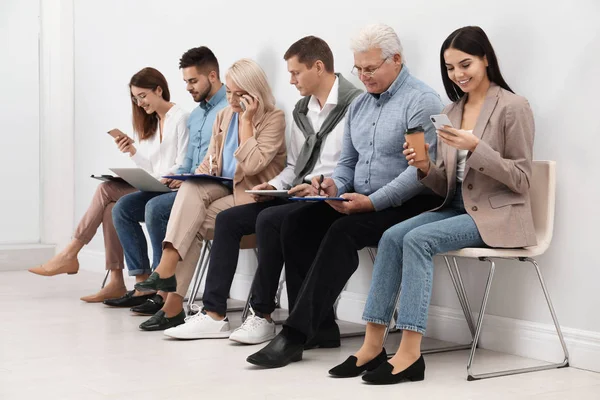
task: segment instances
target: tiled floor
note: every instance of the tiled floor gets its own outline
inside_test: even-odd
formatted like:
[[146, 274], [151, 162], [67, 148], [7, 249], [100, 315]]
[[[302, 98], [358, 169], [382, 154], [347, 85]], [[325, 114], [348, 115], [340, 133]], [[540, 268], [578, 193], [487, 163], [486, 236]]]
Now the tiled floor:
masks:
[[[341, 380], [328, 378], [327, 370], [347, 357], [361, 342], [361, 338], [347, 338], [340, 349], [314, 350], [304, 353], [304, 360], [281, 369], [259, 370], [245, 362], [245, 357], [261, 347], [237, 345], [227, 340], [212, 340], [181, 342], [166, 339], [160, 332], [153, 333], [141, 332], [136, 327], [146, 318], [131, 315], [128, 310], [115, 309], [79, 301], [80, 296], [93, 293], [99, 286], [103, 275], [84, 271], [74, 276], [40, 277], [24, 272], [0, 272], [0, 322], [0, 399], [75, 399], [79, 400], [112, 399], [321, 399], [417, 398], [422, 399], [533, 399], [538, 400], [571, 399], [600, 399], [600, 374], [570, 368], [471, 382], [466, 381], [466, 364], [468, 353], [464, 351], [426, 356], [427, 372], [425, 381], [384, 387], [375, 387], [362, 384], [360, 379]], [[531, 365], [536, 361], [482, 350], [478, 363], [488, 368]], [[392, 335], [387, 350], [394, 350], [398, 335]]]

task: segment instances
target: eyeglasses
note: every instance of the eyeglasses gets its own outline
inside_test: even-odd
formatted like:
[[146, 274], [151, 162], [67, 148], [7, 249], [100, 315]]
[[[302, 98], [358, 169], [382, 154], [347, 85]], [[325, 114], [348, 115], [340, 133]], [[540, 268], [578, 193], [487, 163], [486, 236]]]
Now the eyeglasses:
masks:
[[364, 70], [361, 68], [354, 66], [352, 70], [351, 71], [352, 74], [360, 78], [361, 74], [362, 75], [366, 77], [371, 78], [375, 75], [376, 71], [380, 69], [383, 65], [389, 58], [390, 57], [386, 57], [379, 65], [371, 70]]
[[131, 96], [131, 99], [134, 104], [139, 105], [143, 99], [145, 99], [147, 95], [147, 93], [141, 93], [137, 96]]

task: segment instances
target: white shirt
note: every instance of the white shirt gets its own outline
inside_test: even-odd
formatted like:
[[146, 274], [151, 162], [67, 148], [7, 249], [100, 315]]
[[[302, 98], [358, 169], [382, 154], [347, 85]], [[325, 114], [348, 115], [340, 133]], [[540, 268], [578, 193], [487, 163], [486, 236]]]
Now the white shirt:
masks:
[[[311, 173], [305, 177], [305, 181], [309, 181], [315, 176], [324, 175], [326, 178], [331, 176], [341, 154], [343, 135], [346, 117], [344, 117], [327, 136], [322, 143], [320, 155]], [[294, 121], [292, 126], [290, 139], [288, 143], [287, 162], [286, 168], [277, 176], [270, 181], [269, 184], [280, 190], [286, 188], [291, 185], [295, 177], [294, 171], [297, 159], [304, 144], [305, 140], [305, 136]], [[315, 132], [319, 132], [320, 128], [327, 117], [336, 106], [338, 102], [339, 80], [337, 76], [322, 110], [317, 99], [314, 95], [309, 99], [307, 116]]]
[[[457, 159], [457, 181], [462, 182], [464, 178], [464, 172], [466, 163], [466, 159], [468, 154], [468, 150], [458, 150]], [[472, 129], [467, 131], [468, 132], [472, 133]]]
[[187, 122], [189, 114], [176, 104], [166, 113], [163, 128], [163, 137], [161, 143], [160, 136], [159, 127], [157, 127], [157, 132], [150, 138], [146, 140], [140, 141], [139, 136], [135, 134], [137, 151], [131, 158], [137, 166], [145, 170], [159, 180], [162, 175], [174, 174], [184, 161], [189, 139], [189, 134], [187, 126]]

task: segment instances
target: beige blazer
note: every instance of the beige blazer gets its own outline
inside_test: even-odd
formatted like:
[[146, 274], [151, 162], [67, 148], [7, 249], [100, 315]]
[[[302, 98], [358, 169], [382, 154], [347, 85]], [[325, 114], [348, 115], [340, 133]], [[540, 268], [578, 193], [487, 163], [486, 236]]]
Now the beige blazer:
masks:
[[[537, 244], [531, 209], [529, 192], [531, 175], [534, 134], [534, 119], [528, 101], [524, 98], [492, 84], [489, 89], [473, 132], [481, 140], [473, 153], [468, 153], [462, 187], [465, 209], [475, 222], [484, 242], [491, 247], [509, 248], [529, 246]], [[456, 187], [457, 150], [438, 140], [437, 161], [425, 178], [419, 170], [420, 181], [445, 199], [441, 208], [449, 204], [452, 200]], [[465, 96], [459, 102], [448, 105], [444, 110], [455, 128], [461, 126]]]
[[[254, 132], [252, 137], [238, 147], [234, 154], [237, 164], [233, 180], [234, 205], [246, 204], [255, 201], [245, 191], [263, 182], [267, 182], [279, 174], [285, 166], [286, 160], [285, 127], [285, 116], [282, 110], [275, 109], [253, 120]], [[199, 173], [209, 173], [209, 163], [210, 155], [214, 156], [212, 170], [213, 174], [222, 175], [222, 166], [223, 152], [226, 136], [234, 113], [229, 105], [217, 114], [210, 143], [205, 158], [198, 168]]]

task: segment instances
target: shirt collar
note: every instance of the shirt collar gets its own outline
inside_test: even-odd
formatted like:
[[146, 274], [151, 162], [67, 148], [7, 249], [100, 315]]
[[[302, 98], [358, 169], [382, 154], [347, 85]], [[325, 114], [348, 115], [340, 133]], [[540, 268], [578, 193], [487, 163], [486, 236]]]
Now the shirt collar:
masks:
[[226, 95], [226, 92], [225, 85], [221, 85], [223, 86], [212, 96], [210, 100], [202, 102], [198, 105], [207, 111], [211, 109], [224, 99]]
[[383, 100], [387, 100], [393, 96], [402, 86], [408, 77], [410, 73], [408, 67], [402, 63], [402, 68], [400, 72], [397, 77], [387, 90], [382, 93], [378, 95], [371, 94], [376, 98]]
[[[338, 104], [339, 80], [340, 79], [336, 76], [335, 80], [330, 91], [327, 99], [323, 107], [328, 104], [335, 106]], [[322, 109], [319, 104], [318, 100], [316, 96], [312, 95], [307, 106], [309, 111], [320, 112]]]

